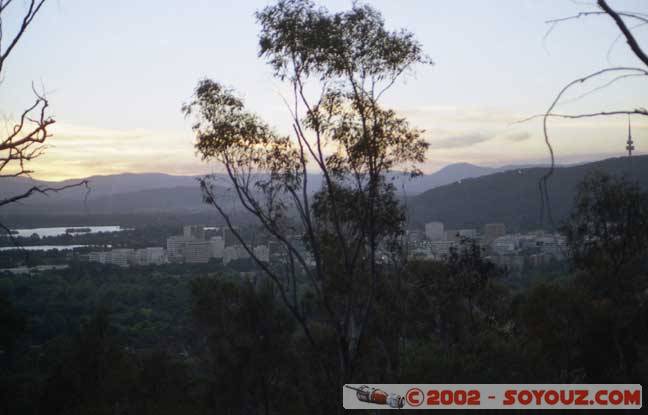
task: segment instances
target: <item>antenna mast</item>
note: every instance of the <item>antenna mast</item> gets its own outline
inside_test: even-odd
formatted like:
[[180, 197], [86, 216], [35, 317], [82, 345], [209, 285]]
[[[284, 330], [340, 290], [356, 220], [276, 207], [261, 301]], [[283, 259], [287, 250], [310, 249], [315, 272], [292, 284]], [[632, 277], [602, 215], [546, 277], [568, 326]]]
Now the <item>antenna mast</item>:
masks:
[[632, 151], [635, 149], [631, 134], [631, 130], [630, 115], [628, 115], [628, 137], [626, 149], [628, 152], [628, 158], [630, 159], [632, 155]]

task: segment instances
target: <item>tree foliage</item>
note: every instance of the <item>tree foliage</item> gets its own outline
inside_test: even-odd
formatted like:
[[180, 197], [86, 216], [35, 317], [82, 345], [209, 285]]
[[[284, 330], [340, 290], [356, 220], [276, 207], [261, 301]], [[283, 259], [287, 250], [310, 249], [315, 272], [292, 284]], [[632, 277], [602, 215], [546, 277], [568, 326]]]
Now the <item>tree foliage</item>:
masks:
[[[325, 321], [335, 339], [338, 357], [324, 365], [337, 380], [350, 379], [361, 351], [362, 340], [372, 315], [377, 288], [382, 281], [380, 274], [387, 271], [381, 250], [386, 239], [395, 240], [402, 230], [403, 218], [402, 208], [396, 200], [393, 186], [384, 179], [385, 174], [396, 168], [414, 175], [419, 173], [417, 165], [425, 160], [427, 145], [420, 130], [411, 127], [407, 120], [380, 105], [380, 98], [400, 77], [418, 64], [431, 63], [412, 33], [405, 30], [389, 31], [380, 13], [369, 5], [354, 4], [350, 10], [334, 13], [307, 0], [282, 0], [257, 12], [256, 17], [260, 26], [259, 55], [267, 61], [278, 79], [287, 83], [292, 91], [292, 97], [285, 101], [291, 113], [293, 132], [291, 137], [280, 135], [244, 107], [243, 101], [230, 89], [208, 78], [199, 82], [192, 101], [183, 106], [184, 114], [193, 117], [197, 151], [204, 160], [218, 162], [224, 166], [239, 201], [259, 222], [287, 254], [290, 266], [284, 271], [273, 269], [256, 260], [274, 284], [284, 302], [315, 349], [321, 348], [313, 331]], [[212, 177], [201, 181], [205, 198], [225, 218], [234, 234], [239, 235], [228, 217], [223, 196], [215, 193]], [[319, 323], [304, 313], [295, 287], [305, 280], [313, 298]], [[325, 179], [321, 189], [309, 188], [307, 173], [315, 169]], [[255, 257], [244, 239], [239, 236], [239, 242]], [[298, 239], [308, 250], [299, 248]]]

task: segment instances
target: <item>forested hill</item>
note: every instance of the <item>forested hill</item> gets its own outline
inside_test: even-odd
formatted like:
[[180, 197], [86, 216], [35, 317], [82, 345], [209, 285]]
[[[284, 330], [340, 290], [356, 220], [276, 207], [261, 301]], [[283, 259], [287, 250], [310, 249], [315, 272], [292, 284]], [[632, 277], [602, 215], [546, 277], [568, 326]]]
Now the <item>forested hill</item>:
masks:
[[[410, 212], [410, 221], [413, 226], [418, 226], [431, 221], [443, 221], [447, 228], [466, 227], [477, 227], [490, 222], [503, 222], [510, 230], [540, 228], [541, 199], [538, 187], [539, 180], [547, 172], [548, 168], [527, 168], [512, 170], [462, 181], [429, 190], [408, 200], [408, 208]], [[572, 206], [578, 183], [591, 171], [598, 170], [618, 175], [625, 175], [640, 182], [642, 187], [648, 187], [648, 155], [644, 156], [633, 156], [630, 163], [627, 157], [613, 158], [571, 167], [557, 167], [549, 182], [549, 194], [552, 212], [557, 225], [566, 218]]]

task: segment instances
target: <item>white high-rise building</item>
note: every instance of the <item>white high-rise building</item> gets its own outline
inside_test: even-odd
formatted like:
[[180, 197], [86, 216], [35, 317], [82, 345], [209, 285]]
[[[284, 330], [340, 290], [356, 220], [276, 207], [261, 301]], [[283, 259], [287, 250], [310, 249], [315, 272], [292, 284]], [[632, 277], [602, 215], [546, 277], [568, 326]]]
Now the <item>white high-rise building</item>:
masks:
[[212, 241], [205, 240], [205, 231], [203, 226], [195, 225], [188, 225], [183, 227], [183, 234], [170, 237], [167, 240], [167, 249], [168, 261], [173, 262], [200, 263], [207, 263], [214, 253], [214, 248], [218, 252], [219, 242], [216, 240], [212, 245]]
[[167, 239], [167, 254], [169, 262], [183, 262], [185, 258], [185, 252], [187, 243], [193, 240], [192, 238], [188, 238], [183, 235], [178, 235], [176, 236], [172, 236]]
[[441, 222], [430, 222], [425, 225], [425, 234], [427, 239], [433, 241], [443, 240], [445, 236], [444, 235], [444, 224]]

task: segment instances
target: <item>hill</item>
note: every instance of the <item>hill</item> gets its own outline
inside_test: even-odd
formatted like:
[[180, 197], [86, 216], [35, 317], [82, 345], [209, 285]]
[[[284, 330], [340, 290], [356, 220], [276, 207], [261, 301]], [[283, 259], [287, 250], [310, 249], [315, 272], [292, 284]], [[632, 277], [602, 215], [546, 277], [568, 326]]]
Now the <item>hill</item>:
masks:
[[[429, 190], [408, 200], [411, 225], [418, 226], [431, 221], [443, 221], [448, 228], [465, 227], [477, 227], [490, 222], [501, 222], [506, 224], [509, 229], [528, 229], [540, 227], [541, 200], [538, 188], [539, 179], [548, 171], [544, 166], [506, 171], [476, 178], [462, 180], [458, 182]], [[549, 194], [553, 215], [556, 223], [565, 219], [572, 208], [577, 186], [589, 172], [597, 170], [619, 175], [624, 175], [637, 180], [644, 187], [648, 188], [648, 156], [634, 156], [631, 169], [627, 157], [615, 158], [569, 167], [557, 167], [549, 182]]]
[[[18, 211], [25, 213], [47, 212], [77, 212], [110, 213], [146, 210], [192, 210], [204, 208], [195, 176], [177, 176], [160, 173], [125, 173], [115, 175], [93, 176], [82, 179], [73, 179], [56, 182], [52, 181], [44, 181], [23, 177], [1, 179], [0, 198], [9, 197], [21, 193], [34, 186], [49, 187], [60, 187], [86, 180], [90, 183], [88, 188], [81, 187], [71, 188], [63, 192], [46, 195], [36, 194], [17, 205], [4, 206], [2, 214]], [[490, 174], [500, 170], [495, 168], [477, 166], [466, 163], [449, 165], [434, 173], [410, 179], [398, 173], [392, 174], [390, 178], [400, 190], [404, 187], [407, 195], [415, 195], [432, 188], [464, 179]], [[310, 175], [309, 184], [312, 192], [320, 188], [322, 180], [321, 175]], [[227, 178], [223, 176], [221, 181], [226, 188], [228, 182]]]

